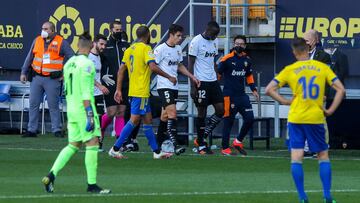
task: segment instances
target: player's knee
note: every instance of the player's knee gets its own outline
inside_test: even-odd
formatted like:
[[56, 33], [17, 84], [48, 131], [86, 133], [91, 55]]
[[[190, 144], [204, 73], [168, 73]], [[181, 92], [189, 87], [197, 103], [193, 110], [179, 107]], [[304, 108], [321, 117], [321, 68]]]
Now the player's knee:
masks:
[[319, 152], [318, 151], [318, 156], [317, 156], [319, 161], [325, 160], [329, 160], [328, 150], [323, 151]]
[[93, 137], [93, 138], [86, 142], [85, 145], [88, 146], [95, 146], [99, 145], [99, 137]]
[[223, 116], [225, 112], [224, 110], [224, 106], [222, 103], [220, 104], [215, 105], [215, 113], [218, 117], [222, 117]]
[[291, 160], [294, 161], [298, 161], [296, 162], [302, 161], [304, 153], [303, 149], [291, 149]]
[[69, 144], [73, 146], [78, 149], [81, 147], [81, 143], [79, 142], [70, 142]]
[[177, 115], [176, 109], [172, 109], [167, 112], [167, 117], [170, 119], [174, 119], [178, 116]]

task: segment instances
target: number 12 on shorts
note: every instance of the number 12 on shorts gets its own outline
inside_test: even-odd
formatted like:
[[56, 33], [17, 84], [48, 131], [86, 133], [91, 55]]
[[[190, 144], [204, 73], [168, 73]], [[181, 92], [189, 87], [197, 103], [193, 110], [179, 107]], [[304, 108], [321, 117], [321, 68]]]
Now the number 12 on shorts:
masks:
[[303, 98], [306, 99], [309, 97], [310, 99], [314, 99], [314, 100], [318, 98], [319, 97], [320, 87], [318, 84], [314, 83], [316, 76], [311, 77], [309, 82], [308, 80], [307, 82], [305, 75], [298, 80], [298, 81], [302, 87], [303, 91]]

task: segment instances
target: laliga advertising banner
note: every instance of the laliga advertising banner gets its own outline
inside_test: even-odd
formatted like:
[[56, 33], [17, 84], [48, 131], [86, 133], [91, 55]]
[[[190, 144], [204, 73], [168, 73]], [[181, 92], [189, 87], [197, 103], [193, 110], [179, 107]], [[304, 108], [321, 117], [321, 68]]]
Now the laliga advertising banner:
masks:
[[295, 37], [302, 37], [307, 30], [314, 29], [320, 32], [322, 36], [321, 42], [324, 48], [336, 47], [347, 55], [349, 64], [349, 75], [346, 79], [346, 87], [360, 89], [360, 83], [360, 15], [359, 13], [360, 1], [344, 0], [346, 1], [330, 0], [305, 0], [299, 1], [277, 0], [276, 21], [276, 72], [281, 71], [283, 67], [295, 61], [291, 51], [290, 44], [291, 40]]
[[[72, 0], [34, 0], [30, 1], [18, 0], [2, 1], [0, 16], [0, 66], [9, 69], [15, 69], [20, 70], [32, 43], [35, 37], [41, 33], [41, 26], [44, 21], [52, 21], [56, 26], [57, 33], [61, 35], [70, 43], [74, 51], [79, 37], [86, 29], [93, 36], [99, 33], [109, 36], [109, 23], [115, 20], [120, 20], [131, 42], [136, 39], [136, 30], [139, 26], [148, 22], [162, 4], [164, 0], [104, 0], [100, 1]], [[159, 17], [150, 27], [151, 35], [151, 45], [158, 43], [170, 24], [174, 21], [189, 1], [185, 0], [176, 0], [169, 3]], [[195, 32], [198, 33], [204, 29], [206, 24], [211, 18], [211, 11], [210, 7], [195, 7]], [[189, 12], [187, 11], [178, 23], [185, 28], [185, 35], [189, 34]], [[200, 2], [210, 2], [210, 0], [200, 0]]]

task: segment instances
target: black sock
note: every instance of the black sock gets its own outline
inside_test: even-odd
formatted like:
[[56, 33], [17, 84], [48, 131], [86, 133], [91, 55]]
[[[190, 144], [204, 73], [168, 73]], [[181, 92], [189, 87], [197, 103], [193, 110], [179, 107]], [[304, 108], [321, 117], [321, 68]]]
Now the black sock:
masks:
[[217, 125], [221, 120], [221, 117], [217, 116], [218, 115], [213, 114], [209, 119], [204, 131], [204, 137], [206, 138], [210, 135]]
[[157, 135], [156, 135], [158, 146], [161, 147], [162, 143], [166, 140], [167, 136], [166, 137], [167, 126], [167, 122], [160, 120], [160, 122], [158, 128]]
[[116, 152], [120, 150], [120, 148], [116, 146], [113, 146], [114, 151], [116, 151]]
[[204, 145], [204, 138], [205, 122], [205, 118], [200, 118], [200, 117], [195, 120], [197, 120], [196, 124], [197, 132], [197, 140], [199, 145]]
[[131, 139], [136, 139], [140, 128], [140, 122], [133, 130], [131, 133], [130, 137], [129, 135], [129, 139], [131, 142]]
[[167, 132], [170, 138], [174, 145], [175, 146], [177, 146], [176, 138], [177, 136], [177, 123], [176, 119], [168, 119], [167, 126]]

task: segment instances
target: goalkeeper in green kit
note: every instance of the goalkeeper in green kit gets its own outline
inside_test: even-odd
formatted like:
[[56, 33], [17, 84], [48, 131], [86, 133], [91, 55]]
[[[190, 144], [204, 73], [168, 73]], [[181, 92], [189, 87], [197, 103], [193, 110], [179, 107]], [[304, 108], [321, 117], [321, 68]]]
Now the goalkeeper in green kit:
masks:
[[106, 194], [112, 192], [108, 189], [103, 189], [96, 184], [98, 158], [98, 154], [100, 130], [98, 115], [97, 116], [94, 100], [94, 91], [95, 69], [93, 62], [87, 58], [92, 46], [92, 42], [90, 34], [86, 32], [79, 37], [78, 48], [78, 54], [69, 59], [63, 68], [65, 89], [67, 106], [68, 132], [68, 145], [62, 149], [50, 170], [49, 174], [42, 179], [46, 191], [50, 193], [54, 191], [54, 181], [59, 172], [79, 149], [83, 142], [86, 146], [85, 159], [85, 164], [87, 175], [87, 182], [88, 184], [87, 191], [93, 193]]

